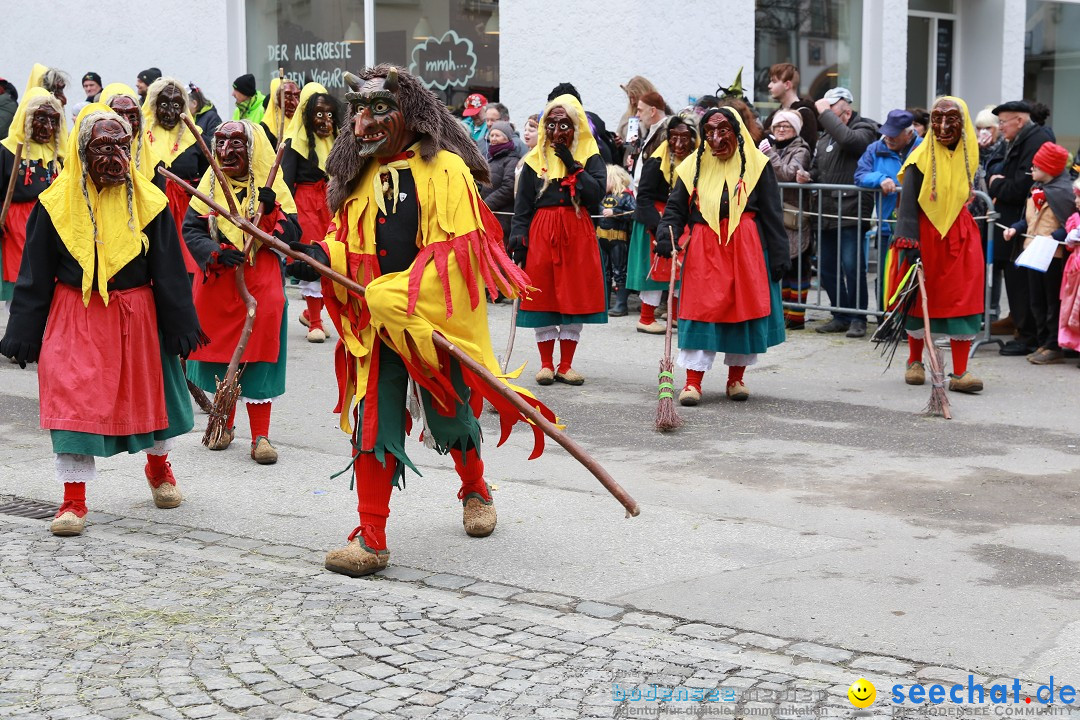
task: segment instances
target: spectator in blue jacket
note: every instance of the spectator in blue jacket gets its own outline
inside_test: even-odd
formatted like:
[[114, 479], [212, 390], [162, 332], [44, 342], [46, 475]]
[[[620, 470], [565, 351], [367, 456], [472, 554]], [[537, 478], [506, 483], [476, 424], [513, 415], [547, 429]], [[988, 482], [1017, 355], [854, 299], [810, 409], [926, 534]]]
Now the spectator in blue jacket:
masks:
[[859, 160], [854, 178], [857, 186], [865, 188], [881, 188], [877, 209], [877, 216], [882, 225], [882, 249], [886, 249], [894, 226], [899, 187], [897, 177], [900, 169], [910, 153], [923, 140], [916, 132], [913, 124], [914, 118], [912, 113], [903, 109], [896, 109], [889, 112], [886, 122], [879, 128], [883, 138], [869, 145]]

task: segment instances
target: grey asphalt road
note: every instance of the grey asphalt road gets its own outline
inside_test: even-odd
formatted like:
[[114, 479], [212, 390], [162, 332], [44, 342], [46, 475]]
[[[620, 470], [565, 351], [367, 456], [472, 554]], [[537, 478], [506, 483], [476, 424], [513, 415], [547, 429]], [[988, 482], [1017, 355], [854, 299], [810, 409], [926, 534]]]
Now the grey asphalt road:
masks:
[[[585, 329], [575, 367], [588, 378], [585, 386], [536, 388], [537, 395], [561, 415], [569, 431], [641, 503], [641, 516], [627, 520], [622, 509], [579, 464], [551, 442], [542, 458], [528, 462], [532, 434], [518, 430], [502, 448], [485, 445], [484, 455], [499, 511], [499, 529], [487, 540], [468, 539], [462, 531], [452, 463], [410, 440], [410, 452], [423, 472], [393, 497], [388, 532], [394, 564], [626, 605], [739, 629], [977, 671], [986, 675], [1080, 680], [1080, 494], [1076, 404], [1080, 377], [1075, 361], [1041, 368], [984, 348], [970, 364], [987, 386], [980, 396], [952, 395], [954, 420], [921, 416], [930, 388], [904, 385], [902, 356], [889, 372], [870, 343], [806, 331], [792, 334], [745, 375], [753, 397], [741, 405], [723, 399], [723, 370], [706, 375], [704, 404], [681, 410], [686, 426], [664, 436], [651, 430], [662, 337], [639, 335], [632, 316]], [[206, 416], [196, 414], [197, 430], [180, 439], [171, 459], [187, 501], [167, 516], [170, 523], [320, 550], [338, 546], [355, 524], [355, 501], [347, 475], [331, 479], [348, 461], [349, 441], [337, 428], [331, 344], [309, 345], [296, 318], [302, 305], [290, 290], [289, 393], [275, 405], [271, 434], [282, 458], [275, 467], [257, 467], [248, 456], [244, 413], [238, 417], [238, 442], [225, 452], [211, 453], [198, 443]], [[59, 499], [48, 435], [38, 428], [36, 372], [0, 363], [0, 493], [45, 500]], [[146, 518], [162, 517], [149, 501], [138, 456], [100, 459], [98, 484], [87, 492], [91, 511]], [[539, 365], [530, 331], [520, 331], [513, 365], [528, 360], [526, 386]], [[509, 324], [509, 305], [488, 306], [494, 345], [501, 352]], [[494, 416], [484, 414], [487, 438], [498, 438]]]

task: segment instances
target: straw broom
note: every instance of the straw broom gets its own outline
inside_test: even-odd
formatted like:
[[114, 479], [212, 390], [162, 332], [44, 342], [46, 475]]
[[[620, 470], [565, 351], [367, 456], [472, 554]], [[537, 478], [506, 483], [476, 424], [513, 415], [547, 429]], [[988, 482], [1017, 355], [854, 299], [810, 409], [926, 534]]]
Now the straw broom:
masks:
[[[666, 321], [664, 354], [659, 363], [658, 402], [655, 420], [655, 427], [657, 431], [663, 432], [675, 429], [681, 426], [683, 422], [677, 411], [674, 401], [674, 386], [673, 363], [671, 357], [671, 350], [674, 312], [669, 309]], [[678, 263], [677, 248], [672, 229], [669, 225], [668, 229], [671, 236], [673, 251], [669, 281], [669, 307], [674, 299], [674, 293]]]
[[[641, 513], [638, 504], [610, 474], [575, 441], [559, 429], [538, 410], [524, 400], [513, 390], [505, 385], [482, 364], [471, 357], [438, 332], [431, 335], [433, 344], [472, 372], [518, 410], [528, 421], [561, 446], [585, 467], [626, 510], [627, 517], [636, 517]], [[221, 216], [254, 236], [273, 249], [295, 260], [306, 263], [324, 277], [342, 286], [355, 297], [363, 297], [366, 291], [365, 287], [305, 254], [294, 251], [285, 243], [259, 229], [237, 213], [231, 213], [219, 204], [167, 169], [159, 168], [158, 173], [175, 182], [189, 194], [200, 199]]]
[[922, 311], [924, 323], [925, 347], [928, 354], [931, 373], [932, 392], [925, 413], [931, 415], [940, 415], [946, 419], [951, 419], [951, 412], [949, 400], [944, 385], [945, 373], [940, 349], [935, 346], [931, 334], [931, 326], [928, 308], [925, 277], [922, 264], [920, 259], [916, 267], [920, 288]]

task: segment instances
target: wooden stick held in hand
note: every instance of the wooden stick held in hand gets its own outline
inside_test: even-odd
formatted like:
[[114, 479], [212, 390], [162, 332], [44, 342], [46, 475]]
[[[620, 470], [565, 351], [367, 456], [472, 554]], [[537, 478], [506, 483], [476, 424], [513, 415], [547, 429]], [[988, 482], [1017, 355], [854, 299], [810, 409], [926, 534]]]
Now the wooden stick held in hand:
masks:
[[23, 149], [23, 143], [18, 143], [14, 157], [14, 164], [9, 179], [4, 198], [2, 208], [0, 208], [0, 229], [4, 228], [6, 223], [6, 219], [12, 202], [14, 189], [21, 164]]

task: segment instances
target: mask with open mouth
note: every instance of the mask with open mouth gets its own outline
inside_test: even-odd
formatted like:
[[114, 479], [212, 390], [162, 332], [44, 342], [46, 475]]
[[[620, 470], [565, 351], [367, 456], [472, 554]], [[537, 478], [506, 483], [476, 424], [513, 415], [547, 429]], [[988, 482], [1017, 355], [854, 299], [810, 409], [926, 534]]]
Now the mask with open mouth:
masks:
[[131, 135], [120, 121], [106, 118], [98, 121], [94, 124], [85, 150], [86, 170], [95, 186], [100, 190], [106, 188], [125, 184], [130, 175], [130, 153]]
[[364, 82], [350, 73], [346, 73], [346, 81], [351, 90], [344, 96], [350, 104], [352, 115], [352, 129], [358, 155], [362, 157], [391, 157], [401, 152], [413, 142], [414, 134], [407, 126], [397, 95], [398, 85], [397, 72], [392, 70], [386, 78], [373, 78]]
[[244, 126], [241, 122], [229, 121], [221, 125], [214, 133], [214, 149], [222, 170], [228, 176], [234, 178], [247, 178], [250, 162], [248, 151], [248, 137]]

